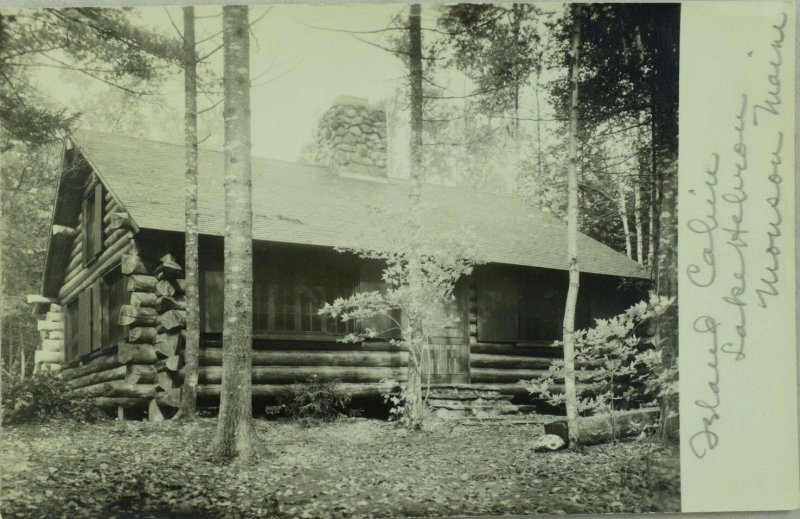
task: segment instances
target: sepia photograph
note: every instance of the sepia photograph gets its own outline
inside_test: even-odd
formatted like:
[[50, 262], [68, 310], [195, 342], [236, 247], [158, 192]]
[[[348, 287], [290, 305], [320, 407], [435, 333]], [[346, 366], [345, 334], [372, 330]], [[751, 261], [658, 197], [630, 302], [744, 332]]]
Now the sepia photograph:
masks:
[[[678, 376], [678, 121], [681, 3], [539, 3], [389, 4], [0, 8], [2, 435], [0, 511], [5, 518], [363, 518], [681, 512]], [[690, 442], [696, 454], [716, 447], [708, 433]]]

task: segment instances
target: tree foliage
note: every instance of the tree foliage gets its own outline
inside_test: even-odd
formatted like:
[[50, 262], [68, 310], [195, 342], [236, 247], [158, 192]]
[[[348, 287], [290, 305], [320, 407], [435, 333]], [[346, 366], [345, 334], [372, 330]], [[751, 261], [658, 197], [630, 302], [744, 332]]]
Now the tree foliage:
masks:
[[468, 74], [475, 83], [478, 92], [484, 93], [475, 97], [481, 112], [499, 114], [507, 112], [515, 121], [519, 114], [521, 91], [530, 84], [532, 75], [540, 65], [541, 39], [537, 22], [543, 11], [535, 5], [523, 3], [503, 4], [470, 4], [464, 3], [444, 7], [438, 23], [447, 32], [449, 45], [453, 51], [450, 58], [451, 64]]
[[3, 373], [2, 382], [2, 424], [40, 423], [59, 418], [69, 418], [81, 421], [95, 421], [104, 417], [104, 413], [94, 405], [89, 398], [71, 395], [67, 382], [55, 374], [48, 372], [43, 372], [24, 378], [16, 374]]
[[149, 93], [163, 79], [165, 70], [171, 64], [180, 64], [181, 52], [180, 42], [137, 27], [129, 19], [127, 9], [81, 8], [31, 9], [12, 11], [0, 16], [0, 79], [4, 87], [0, 90], [0, 121], [8, 131], [2, 144], [5, 149], [14, 141], [36, 146], [60, 140], [69, 130], [79, 114], [52, 105], [32, 83], [32, 71], [44, 68], [76, 70], [90, 77], [126, 91], [137, 93]]
[[[341, 321], [368, 322], [379, 316], [388, 324], [382, 329], [364, 326], [344, 337], [343, 342], [360, 342], [393, 332], [399, 337], [389, 341], [409, 352], [411, 368], [419, 369], [429, 351], [429, 338], [442, 333], [449, 326], [458, 321], [458, 317], [447, 311], [455, 301], [454, 290], [458, 279], [471, 273], [474, 265], [479, 261], [467, 238], [468, 233], [433, 233], [421, 223], [417, 213], [399, 210], [380, 210], [375, 208], [371, 216], [385, 240], [380, 246], [339, 250], [357, 255], [363, 259], [380, 261], [384, 265], [381, 278], [385, 285], [384, 290], [357, 292], [348, 297], [326, 303], [319, 313]], [[411, 416], [408, 421], [411, 426], [418, 426], [419, 416]], [[424, 382], [418, 378], [416, 383]]]
[[[576, 371], [576, 379], [582, 390], [578, 400], [581, 415], [610, 414], [633, 405], [644, 406], [656, 405], [659, 399], [678, 393], [675, 368], [663, 365], [658, 344], [654, 343], [652, 335], [652, 320], [658, 318], [674, 303], [674, 299], [651, 294], [650, 299], [636, 304], [617, 315], [607, 319], [596, 319], [594, 327], [575, 331], [571, 337], [575, 341], [576, 361], [582, 367]], [[556, 390], [565, 373], [563, 363], [557, 362], [550, 367], [547, 376], [525, 382], [528, 391], [547, 400], [553, 405], [564, 405], [564, 394]], [[564, 341], [557, 341], [553, 346], [560, 346]]]

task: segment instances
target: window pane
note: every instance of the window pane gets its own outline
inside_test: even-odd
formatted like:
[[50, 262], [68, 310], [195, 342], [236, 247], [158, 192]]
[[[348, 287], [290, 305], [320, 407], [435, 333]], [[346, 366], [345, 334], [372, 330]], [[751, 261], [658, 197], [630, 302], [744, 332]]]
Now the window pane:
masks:
[[95, 224], [95, 215], [94, 204], [95, 199], [94, 190], [85, 198], [82, 216], [82, 223], [83, 257], [84, 264], [89, 262], [94, 258], [95, 242], [95, 234], [93, 231]]
[[66, 305], [65, 326], [65, 356], [67, 361], [72, 360], [78, 356], [79, 338], [79, 322], [78, 299], [76, 298]]
[[278, 287], [277, 294], [276, 308], [275, 327], [277, 331], [291, 331], [295, 330], [295, 325], [294, 298], [292, 286], [283, 285]]
[[265, 278], [261, 276], [257, 276], [254, 281], [253, 298], [253, 322], [254, 330], [268, 330], [268, 285]]
[[120, 269], [115, 269], [104, 278], [104, 282], [106, 294], [104, 300], [107, 310], [104, 314], [106, 318], [106, 333], [104, 339], [104, 346], [112, 345], [124, 340], [127, 334], [127, 327], [118, 324], [119, 313], [121, 308], [127, 302], [127, 293], [125, 289], [124, 277], [121, 273]]
[[201, 315], [203, 322], [202, 331], [210, 333], [222, 333], [224, 306], [224, 273], [221, 271], [214, 271], [208, 270], [203, 272], [201, 277], [202, 285]]
[[514, 341], [518, 339], [517, 284], [515, 279], [511, 276], [501, 272], [487, 272], [477, 278], [477, 290], [478, 340], [504, 342]]
[[92, 346], [92, 292], [91, 287], [87, 287], [78, 295], [78, 338], [77, 355], [79, 356], [91, 352]]

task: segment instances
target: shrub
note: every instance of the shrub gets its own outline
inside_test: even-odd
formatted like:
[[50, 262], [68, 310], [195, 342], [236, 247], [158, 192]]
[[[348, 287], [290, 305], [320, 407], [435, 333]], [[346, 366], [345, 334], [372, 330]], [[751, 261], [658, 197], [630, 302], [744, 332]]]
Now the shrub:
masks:
[[384, 379], [380, 381], [382, 389], [381, 394], [385, 403], [390, 404], [389, 415], [389, 421], [395, 421], [403, 423], [407, 417], [405, 404], [406, 392], [405, 387], [397, 381], [392, 379]]
[[[597, 319], [594, 327], [574, 332], [576, 368], [575, 375], [576, 383], [585, 390], [578, 398], [578, 411], [582, 414], [611, 414], [629, 406], [654, 406], [658, 399], [677, 391], [676, 375], [662, 366], [660, 350], [647, 335], [637, 335], [637, 330], [649, 320], [662, 314], [673, 301], [663, 297], [651, 296], [650, 300], [639, 302], [618, 315], [607, 319]], [[564, 405], [565, 394], [551, 390], [566, 376], [562, 360], [553, 363], [547, 375], [531, 381], [523, 381], [529, 392], [543, 398], [552, 405]], [[563, 346], [563, 342], [557, 341], [554, 345]]]
[[351, 397], [343, 392], [338, 386], [338, 380], [322, 381], [316, 376], [311, 376], [302, 383], [292, 388], [289, 394], [281, 398], [280, 401], [286, 414], [291, 418], [310, 419], [316, 419], [326, 421], [332, 421], [346, 412]]
[[2, 422], [6, 424], [13, 424], [43, 422], [55, 418], [69, 418], [81, 421], [94, 421], [104, 416], [101, 410], [94, 405], [89, 399], [70, 395], [67, 383], [56, 374], [48, 372], [34, 374], [23, 380], [19, 376], [6, 373], [2, 381]]

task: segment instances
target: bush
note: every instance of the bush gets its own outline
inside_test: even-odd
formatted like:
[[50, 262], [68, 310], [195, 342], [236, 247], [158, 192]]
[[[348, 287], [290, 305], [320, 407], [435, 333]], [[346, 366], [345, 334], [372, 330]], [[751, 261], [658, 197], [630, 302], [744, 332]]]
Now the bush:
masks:
[[23, 380], [17, 375], [6, 374], [2, 381], [2, 423], [7, 424], [14, 424], [42, 422], [55, 418], [69, 418], [81, 421], [94, 421], [106, 415], [88, 399], [70, 395], [67, 383], [57, 375], [50, 372], [42, 372], [30, 376]]
[[[610, 414], [628, 407], [656, 405], [658, 399], [677, 392], [677, 373], [662, 366], [660, 350], [648, 335], [637, 335], [638, 329], [649, 320], [662, 314], [674, 300], [652, 295], [650, 300], [637, 303], [620, 314], [607, 319], [597, 319], [593, 328], [574, 331], [575, 363], [583, 366], [575, 370], [576, 383], [585, 390], [578, 398], [578, 411], [581, 415]], [[541, 397], [554, 406], [565, 405], [565, 396], [563, 392], [551, 390], [565, 378], [564, 361], [555, 361], [546, 375], [530, 381], [522, 381], [530, 393]], [[563, 341], [557, 341], [554, 345], [563, 346]]]
[[291, 418], [310, 419], [316, 419], [326, 421], [332, 421], [346, 412], [351, 397], [338, 388], [338, 381], [321, 381], [315, 375], [306, 379], [304, 383], [292, 388], [289, 394], [281, 398], [280, 401], [286, 414]]
[[382, 389], [381, 394], [385, 404], [389, 404], [389, 421], [394, 421], [406, 425], [407, 417], [405, 402], [406, 398], [406, 387], [399, 382], [393, 379], [384, 379], [380, 381]]

